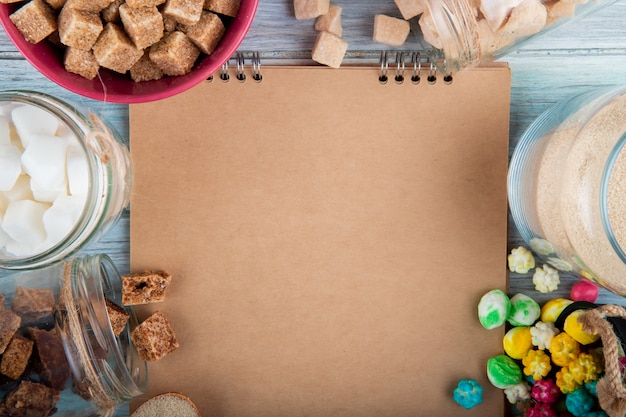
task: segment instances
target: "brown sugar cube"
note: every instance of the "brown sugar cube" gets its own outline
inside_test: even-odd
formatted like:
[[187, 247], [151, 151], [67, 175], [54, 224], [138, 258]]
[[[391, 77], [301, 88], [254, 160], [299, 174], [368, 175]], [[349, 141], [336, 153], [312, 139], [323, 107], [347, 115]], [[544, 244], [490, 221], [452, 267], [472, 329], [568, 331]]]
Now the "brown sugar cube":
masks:
[[126, 4], [131, 7], [134, 8], [148, 7], [157, 6], [163, 4], [167, 0], [126, 0]]
[[131, 67], [130, 72], [131, 78], [136, 82], [148, 81], [161, 79], [164, 75], [160, 68], [150, 60], [148, 53], [145, 53], [142, 57], [136, 64]]
[[321, 31], [318, 35], [315, 42], [312, 53], [312, 59], [321, 64], [334, 68], [339, 68], [342, 62], [344, 56], [347, 50], [348, 45], [345, 40], [329, 32]]
[[155, 271], [149, 270], [139, 273], [130, 274], [122, 276], [122, 304], [127, 305], [135, 305], [159, 302], [164, 301], [167, 288], [171, 282], [172, 276], [165, 271]]
[[169, 33], [174, 31], [177, 29], [178, 23], [174, 18], [168, 16], [162, 15], [163, 16], [164, 28], [164, 32]]
[[125, 3], [125, 0], [115, 0], [101, 11], [100, 15], [104, 23], [112, 22], [116, 22], [116, 23], [120, 21], [119, 10], [120, 6]]
[[15, 380], [19, 379], [24, 372], [28, 364], [32, 351], [34, 342], [18, 334], [16, 334], [11, 340], [2, 357], [0, 364], [0, 372], [10, 378]]
[[424, 12], [424, 0], [395, 0], [396, 5], [398, 8], [402, 16], [406, 21]]
[[164, 74], [172, 76], [183, 75], [189, 72], [200, 54], [200, 51], [186, 35], [179, 31], [175, 31], [168, 34], [160, 41], [156, 44], [150, 47], [149, 52], [150, 59], [162, 70]]
[[7, 394], [3, 403], [7, 414], [2, 414], [3, 416], [20, 417], [48, 416], [54, 412], [54, 408], [60, 398], [60, 392], [43, 384], [24, 380], [20, 384], [17, 388]]
[[[15, 3], [23, 1], [24, 0], [0, 0], [0, 4], [8, 4]], [[1, 413], [0, 415], [2, 415]]]
[[60, 10], [64, 5], [66, 2], [66, 0], [45, 0], [52, 8], [56, 10]]
[[122, 74], [127, 72], [143, 55], [143, 51], [137, 48], [120, 27], [113, 23], [109, 22], [105, 26], [100, 36], [94, 45], [93, 50], [95, 58], [101, 66]]
[[12, 305], [12, 310], [20, 316], [25, 325], [26, 324], [42, 319], [52, 315], [54, 311], [54, 295], [51, 289], [43, 288], [28, 288], [17, 286]]
[[49, 386], [62, 391], [70, 375], [70, 369], [66, 358], [62, 340], [56, 329], [49, 331], [36, 328], [29, 328], [30, 337], [34, 340], [37, 354], [42, 366], [42, 370], [41, 375], [44, 382]]
[[194, 25], [200, 18], [204, 2], [204, 0], [167, 0], [161, 12], [166, 16], [174, 18], [178, 23], [186, 25]]
[[218, 44], [225, 32], [225, 27], [222, 21], [218, 15], [207, 11], [203, 11], [199, 22], [191, 26], [181, 25], [181, 31], [185, 33], [188, 37], [203, 53], [208, 54], [212, 53]]
[[162, 313], [157, 311], [136, 327], [131, 333], [131, 339], [141, 358], [147, 361], [155, 361], [161, 359], [165, 356], [179, 347], [179, 344], [167, 318]]
[[241, 0], [204, 0], [203, 8], [210, 11], [227, 16], [233, 17], [237, 16], [240, 6]]
[[373, 35], [373, 41], [390, 46], [400, 46], [404, 44], [410, 32], [410, 26], [408, 21], [380, 14], [375, 15]]
[[331, 33], [341, 38], [342, 34], [341, 15], [342, 9], [340, 6], [334, 5], [330, 5], [329, 10], [326, 14], [317, 17], [315, 23], [315, 29], [319, 31], [326, 31]]
[[138, 49], [143, 49], [154, 44], [162, 38], [164, 30], [163, 19], [156, 6], [136, 8], [132, 8], [126, 4], [122, 4], [119, 9], [120, 17], [127, 34]]
[[106, 308], [110, 323], [113, 330], [115, 336], [119, 336], [125, 328], [127, 323], [129, 319], [129, 314], [125, 309], [118, 305], [108, 299], [105, 299]]
[[330, 0], [294, 0], [294, 7], [295, 19], [300, 20], [313, 19], [328, 12], [330, 5]]
[[103, 29], [102, 21], [97, 13], [84, 11], [68, 7], [63, 7], [58, 17], [58, 29], [60, 40], [64, 45], [87, 51], [91, 49], [98, 38]]
[[11, 340], [19, 328], [21, 324], [21, 319], [18, 315], [13, 312], [9, 310], [0, 310], [0, 354], [2, 354], [6, 349]]
[[47, 37], [57, 29], [57, 21], [56, 16], [52, 8], [43, 0], [32, 0], [23, 6], [10, 15], [10, 19], [27, 41], [34, 44], [39, 42]]
[[71, 7], [76, 9], [81, 10], [92, 12], [99, 12], [111, 4], [113, 0], [66, 0], [66, 3], [64, 7]]
[[65, 49], [64, 64], [65, 69], [69, 72], [77, 74], [87, 79], [93, 79], [98, 73], [100, 66], [91, 50], [86, 51], [75, 48], [69, 47]]

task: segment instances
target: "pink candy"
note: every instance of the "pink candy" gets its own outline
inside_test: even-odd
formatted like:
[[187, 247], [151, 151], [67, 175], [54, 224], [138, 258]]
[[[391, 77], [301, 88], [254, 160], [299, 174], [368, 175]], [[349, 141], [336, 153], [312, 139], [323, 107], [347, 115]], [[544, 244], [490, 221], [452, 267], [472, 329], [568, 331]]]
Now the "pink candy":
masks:
[[599, 290], [598, 286], [591, 282], [585, 279], [581, 279], [580, 281], [573, 285], [570, 295], [570, 299], [574, 301], [587, 301], [592, 303], [596, 301], [598, 297]]
[[547, 403], [551, 404], [557, 401], [560, 395], [560, 389], [553, 380], [547, 379], [539, 380], [534, 382], [531, 392], [531, 395], [533, 399], [540, 403]]
[[524, 416], [527, 417], [557, 417], [557, 413], [553, 409], [551, 405], [547, 403], [535, 403], [531, 408], [527, 410]]

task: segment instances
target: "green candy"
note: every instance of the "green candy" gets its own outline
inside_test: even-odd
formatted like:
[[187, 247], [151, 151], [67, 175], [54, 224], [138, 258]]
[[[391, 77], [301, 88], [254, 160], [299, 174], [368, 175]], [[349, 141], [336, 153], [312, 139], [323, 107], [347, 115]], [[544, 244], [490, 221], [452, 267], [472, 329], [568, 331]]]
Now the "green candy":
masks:
[[520, 368], [513, 359], [505, 355], [498, 355], [488, 359], [487, 366], [487, 375], [489, 380], [496, 388], [503, 389], [519, 383], [522, 381], [522, 372]]
[[508, 296], [501, 290], [495, 289], [486, 293], [481, 299], [478, 305], [478, 317], [482, 326], [488, 330], [496, 328], [504, 324], [509, 316], [512, 306]]
[[541, 309], [538, 303], [525, 294], [519, 293], [512, 297], [510, 300], [512, 306], [508, 320], [511, 325], [516, 326], [532, 326], [539, 318], [541, 313]]

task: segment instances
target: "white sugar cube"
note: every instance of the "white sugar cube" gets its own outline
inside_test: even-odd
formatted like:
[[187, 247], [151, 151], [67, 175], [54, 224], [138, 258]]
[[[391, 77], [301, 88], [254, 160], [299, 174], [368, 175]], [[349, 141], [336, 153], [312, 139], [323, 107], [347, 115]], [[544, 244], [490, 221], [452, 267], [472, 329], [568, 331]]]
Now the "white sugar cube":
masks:
[[10, 122], [8, 117], [1, 115], [0, 116], [0, 145], [7, 145], [11, 144], [10, 127]]
[[65, 140], [55, 136], [39, 134], [29, 134], [29, 144], [22, 155], [22, 165], [25, 171], [31, 178], [31, 182], [36, 184], [37, 189], [56, 188], [60, 184], [65, 181], [65, 175], [66, 169], [65, 165], [67, 144]]
[[31, 244], [37, 245], [43, 242], [46, 236], [43, 220], [43, 215], [50, 205], [29, 200], [18, 200], [10, 203], [6, 210], [2, 224], [2, 227], [9, 236], [18, 243]]
[[22, 142], [24, 148], [28, 147], [28, 142], [32, 134], [55, 135], [59, 125], [58, 119], [50, 113], [37, 107], [29, 105], [23, 105], [12, 110], [11, 115], [13, 123]]
[[0, 249], [4, 247], [11, 239], [9, 235], [0, 227]]
[[19, 242], [11, 239], [6, 244], [5, 249], [7, 253], [12, 255], [16, 257], [26, 257], [35, 255], [40, 252], [39, 248], [39, 244], [31, 244]]
[[47, 249], [60, 241], [73, 229], [81, 214], [85, 203], [85, 197], [71, 197], [69, 196], [56, 199], [53, 204], [43, 215], [43, 221], [45, 229], [47, 235], [45, 245]]
[[492, 31], [494, 32], [498, 31], [510, 14], [513, 9], [520, 4], [522, 0], [481, 0], [480, 5], [480, 10], [487, 21]]
[[10, 190], [3, 193], [6, 198], [10, 201], [25, 200], [33, 200], [33, 195], [31, 189], [30, 181], [30, 177], [27, 175], [21, 175], [17, 180], [13, 188]]
[[2, 103], [4, 104], [0, 104], [0, 115], [10, 117], [12, 111], [16, 106], [15, 104], [11, 103]]
[[42, 187], [36, 182], [32, 181], [30, 183], [33, 199], [39, 202], [51, 203], [59, 198], [68, 196], [67, 189], [67, 184], [64, 178], [64, 180], [58, 184], [52, 186]]
[[5, 193], [1, 192], [0, 193], [0, 225], [1, 225], [5, 210], [9, 203], [9, 199], [5, 196]]
[[16, 182], [18, 177], [22, 174], [21, 161], [21, 154], [19, 150], [12, 145], [0, 145], [0, 191], [8, 191], [12, 189]]
[[67, 146], [66, 159], [67, 178], [69, 193], [71, 195], [86, 195], [89, 189], [89, 169], [87, 157], [84, 150], [77, 144], [72, 144]]

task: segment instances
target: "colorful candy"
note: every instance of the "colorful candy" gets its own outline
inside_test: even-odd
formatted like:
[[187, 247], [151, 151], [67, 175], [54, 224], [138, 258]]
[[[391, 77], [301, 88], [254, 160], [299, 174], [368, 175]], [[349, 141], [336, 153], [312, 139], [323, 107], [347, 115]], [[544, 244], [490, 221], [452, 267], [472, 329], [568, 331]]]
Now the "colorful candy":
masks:
[[551, 365], [550, 358], [544, 351], [540, 350], [530, 350], [526, 356], [521, 360], [524, 366], [523, 373], [528, 376], [530, 376], [535, 380], [540, 380], [547, 376], [551, 369]]
[[535, 403], [531, 408], [527, 410], [524, 416], [527, 417], [557, 417], [557, 415], [549, 403]]
[[534, 382], [531, 392], [531, 396], [535, 401], [543, 403], [555, 403], [559, 398], [561, 393], [559, 388], [553, 380], [549, 379], [544, 379], [542, 380], [538, 380]]
[[509, 271], [521, 274], [525, 274], [531, 269], [535, 267], [535, 261], [534, 257], [530, 251], [524, 247], [520, 246], [520, 247], [512, 249], [510, 254], [507, 256]]
[[598, 286], [591, 282], [585, 279], [581, 279], [580, 281], [573, 285], [570, 294], [571, 299], [574, 301], [582, 301], [595, 302], [597, 299], [599, 294], [599, 290]]
[[462, 379], [458, 384], [453, 393], [454, 401], [466, 409], [470, 409], [482, 403], [483, 399], [483, 388], [476, 380], [470, 379]]
[[532, 343], [531, 328], [527, 326], [521, 327], [513, 327], [506, 333], [503, 339], [503, 347], [506, 354], [513, 359], [520, 359], [524, 358], [533, 345]]
[[546, 264], [541, 268], [536, 268], [532, 278], [535, 288], [539, 292], [544, 293], [548, 293], [557, 290], [560, 283], [560, 277], [558, 271]]
[[567, 394], [571, 393], [580, 388], [582, 384], [578, 382], [576, 375], [570, 371], [569, 367], [562, 367], [556, 374], [556, 383], [562, 393]]
[[534, 326], [530, 328], [531, 338], [532, 344], [540, 349], [548, 349], [553, 338], [553, 337], [559, 333], [559, 331], [552, 322], [548, 322], [538, 321]]
[[509, 357], [505, 355], [498, 355], [488, 359], [487, 366], [487, 375], [490, 382], [497, 388], [503, 389], [520, 383], [522, 379], [522, 372], [518, 365]]
[[575, 416], [579, 417], [585, 416], [591, 411], [595, 404], [595, 399], [589, 394], [585, 388], [579, 388], [566, 396], [566, 404], [567, 410]]
[[517, 403], [531, 399], [530, 388], [527, 382], [523, 381], [519, 383], [504, 389], [504, 393], [506, 396], [510, 404], [515, 404]]
[[586, 345], [590, 344], [598, 340], [600, 336], [596, 334], [591, 334], [584, 331], [582, 325], [577, 319], [586, 311], [582, 310], [576, 310], [567, 316], [564, 323], [564, 331], [568, 334], [575, 340], [581, 344]]
[[511, 305], [511, 311], [508, 318], [509, 323], [514, 326], [531, 326], [539, 319], [541, 312], [540, 305], [530, 297], [524, 294], [520, 293], [514, 296], [510, 299]]
[[553, 363], [558, 366], [564, 367], [569, 365], [569, 363], [576, 359], [580, 353], [580, 344], [567, 333], [561, 333], [553, 337], [549, 349]]
[[587, 353], [580, 353], [576, 360], [570, 362], [569, 369], [573, 376], [579, 384], [588, 383], [597, 379], [603, 370], [603, 363], [594, 356]]
[[489, 330], [499, 327], [505, 323], [511, 311], [511, 303], [509, 298], [505, 292], [498, 289], [494, 289], [482, 296], [478, 306], [478, 317], [482, 326]]
[[562, 298], [555, 298], [545, 303], [541, 310], [540, 319], [544, 322], [549, 322], [554, 323], [557, 319], [563, 310], [570, 304], [574, 301], [568, 299]]

